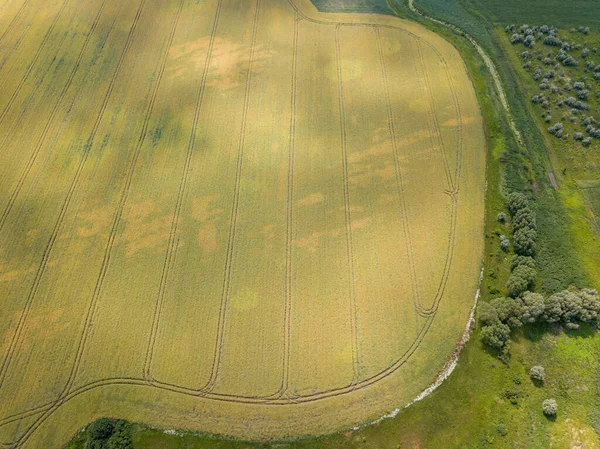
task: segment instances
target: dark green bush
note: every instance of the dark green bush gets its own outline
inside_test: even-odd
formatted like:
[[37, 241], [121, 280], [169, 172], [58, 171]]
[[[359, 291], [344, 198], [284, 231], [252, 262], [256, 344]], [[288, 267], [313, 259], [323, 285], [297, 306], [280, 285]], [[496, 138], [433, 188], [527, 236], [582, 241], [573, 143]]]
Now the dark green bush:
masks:
[[529, 256], [524, 256], [516, 255], [511, 258], [510, 265], [511, 271], [515, 270], [518, 266], [526, 266], [530, 268], [535, 269], [536, 268], [536, 264], [535, 259]]
[[100, 418], [89, 425], [88, 432], [89, 438], [93, 440], [98, 440], [107, 439], [113, 434], [114, 430], [114, 424], [112, 420], [108, 418]]
[[536, 243], [537, 235], [536, 231], [532, 229], [524, 228], [516, 231], [513, 236], [513, 242], [515, 251], [518, 255], [529, 256], [534, 256], [536, 249]]
[[508, 195], [507, 206], [512, 216], [513, 216], [521, 209], [528, 207], [528, 201], [526, 197], [522, 193], [518, 192], [513, 192]]

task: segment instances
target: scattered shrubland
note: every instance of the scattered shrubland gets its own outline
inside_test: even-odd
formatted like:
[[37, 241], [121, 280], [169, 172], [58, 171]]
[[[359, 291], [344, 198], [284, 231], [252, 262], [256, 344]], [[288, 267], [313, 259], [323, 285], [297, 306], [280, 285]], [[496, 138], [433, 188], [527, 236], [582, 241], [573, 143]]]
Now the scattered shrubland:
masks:
[[587, 37], [590, 33], [590, 28], [582, 26], [565, 31], [549, 25], [531, 26], [526, 24], [521, 26], [511, 25], [506, 26], [505, 31], [510, 37], [510, 41], [520, 54], [524, 68], [538, 85], [539, 92], [531, 96], [531, 100], [544, 121], [550, 125], [547, 129], [548, 133], [559, 139], [571, 139], [585, 147], [592, 146], [594, 139], [600, 139], [600, 123], [596, 118], [600, 112], [600, 50], [595, 42], [588, 42]]

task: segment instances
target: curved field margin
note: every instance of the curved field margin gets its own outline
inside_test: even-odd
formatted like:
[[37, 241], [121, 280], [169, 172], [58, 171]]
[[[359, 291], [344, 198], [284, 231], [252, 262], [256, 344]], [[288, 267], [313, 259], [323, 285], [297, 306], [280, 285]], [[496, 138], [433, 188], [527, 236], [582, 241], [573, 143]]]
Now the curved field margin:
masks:
[[[161, 0], [62, 2], [11, 0], [0, 17], [2, 69], [0, 187], [0, 445], [12, 448], [59, 447], [79, 428], [98, 416], [114, 416], [167, 428], [182, 428], [258, 440], [283, 440], [335, 431], [368, 421], [410, 402], [436, 378], [461, 337], [477, 287], [483, 247], [485, 147], [482, 119], [466, 69], [457, 51], [440, 37], [415, 24], [388, 16], [318, 13], [308, 0]], [[17, 50], [12, 41], [22, 27], [32, 27]]]

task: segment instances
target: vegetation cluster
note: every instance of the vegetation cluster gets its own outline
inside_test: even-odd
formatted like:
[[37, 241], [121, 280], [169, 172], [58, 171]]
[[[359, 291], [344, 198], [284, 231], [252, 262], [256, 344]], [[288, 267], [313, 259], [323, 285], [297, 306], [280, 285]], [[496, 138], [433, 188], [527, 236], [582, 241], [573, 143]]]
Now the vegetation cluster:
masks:
[[594, 139], [600, 139], [600, 123], [595, 117], [600, 111], [600, 55], [598, 47], [590, 47], [586, 39], [581, 43], [575, 42], [573, 35], [588, 36], [590, 32], [589, 27], [572, 28], [566, 33], [552, 26], [530, 26], [526, 24], [521, 26], [507, 25], [504, 31], [510, 35], [510, 41], [516, 48], [525, 47], [519, 56], [523, 62], [523, 67], [538, 84], [539, 92], [531, 96], [531, 101], [540, 108], [543, 120], [550, 125], [547, 129], [548, 133], [559, 139], [571, 139], [586, 147], [590, 146]]
[[126, 421], [118, 419], [100, 418], [89, 425], [86, 433], [87, 437], [85, 444], [84, 449], [133, 449], [131, 430], [131, 424]]
[[[542, 323], [559, 324], [570, 330], [578, 329], [581, 323], [589, 323], [596, 327], [600, 313], [600, 299], [597, 290], [569, 288], [547, 296], [533, 292], [537, 276], [535, 256], [537, 235], [536, 214], [531, 208], [525, 195], [514, 191], [508, 197], [506, 206], [510, 214], [515, 255], [510, 260], [511, 273], [506, 284], [508, 297], [498, 297], [488, 302], [482, 302], [479, 308], [479, 317], [482, 327], [480, 337], [484, 344], [501, 351], [504, 356], [508, 353], [511, 332], [526, 324]], [[507, 252], [510, 240], [501, 234], [500, 245], [502, 250]], [[506, 222], [506, 214], [502, 211], [496, 218], [501, 222]], [[543, 368], [541, 374], [536, 372], [531, 375], [543, 378]]]

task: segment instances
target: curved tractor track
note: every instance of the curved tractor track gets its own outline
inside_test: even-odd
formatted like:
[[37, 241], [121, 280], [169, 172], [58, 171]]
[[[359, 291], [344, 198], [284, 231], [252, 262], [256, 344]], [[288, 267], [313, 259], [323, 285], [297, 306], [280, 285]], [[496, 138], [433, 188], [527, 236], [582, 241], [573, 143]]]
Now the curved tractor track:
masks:
[[[8, 448], [60, 446], [74, 430], [99, 415], [121, 416], [166, 427], [185, 427], [249, 439], [284, 439], [345, 428], [408, 403], [429, 385], [452, 355], [469, 315], [478, 281], [482, 243], [485, 152], [481, 117], [464, 65], [451, 45], [415, 24], [390, 17], [317, 13], [307, 0], [254, 0], [236, 8], [234, 0], [180, 1], [161, 6], [159, 0], [142, 0], [128, 4], [115, 0], [103, 0], [87, 15], [77, 16], [78, 8], [60, 11], [4, 108], [0, 125], [8, 127], [2, 159], [7, 169], [0, 193], [4, 211], [0, 225], [0, 301], [8, 311], [0, 323], [0, 444]], [[64, 54], [64, 66], [31, 87], [48, 47]], [[15, 138], [33, 113], [44, 119], [24, 140]], [[63, 28], [81, 26], [80, 39], [65, 43]], [[19, 158], [15, 152], [21, 145], [34, 150]], [[32, 89], [33, 100], [21, 105], [21, 97]], [[24, 10], [22, 6], [8, 26], [14, 28]], [[36, 101], [38, 92], [52, 100]], [[117, 56], [102, 56], [109, 47]]]

